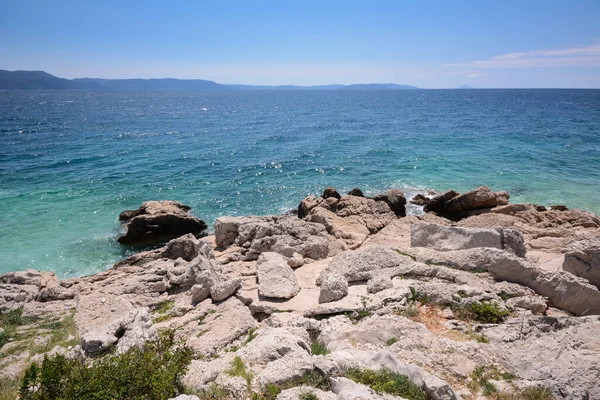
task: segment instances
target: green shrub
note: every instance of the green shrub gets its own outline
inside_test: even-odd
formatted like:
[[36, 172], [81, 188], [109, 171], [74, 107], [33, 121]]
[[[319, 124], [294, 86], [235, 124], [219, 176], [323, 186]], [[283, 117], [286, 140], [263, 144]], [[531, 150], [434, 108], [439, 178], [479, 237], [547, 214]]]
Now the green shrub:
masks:
[[146, 399], [150, 400], [167, 399], [177, 394], [180, 377], [185, 373], [192, 357], [191, 350], [185, 347], [175, 346], [173, 332], [168, 332], [155, 341], [148, 342], [139, 347], [134, 347], [121, 354], [111, 354], [87, 364], [75, 359], [68, 359], [61, 355], [51, 357], [45, 356], [41, 366], [32, 363], [26, 371], [19, 391], [21, 400], [29, 400], [80, 399], [85, 400], [134, 399]]
[[[498, 393], [495, 398], [497, 400], [554, 400], [555, 396], [553, 395], [552, 391], [546, 388], [538, 387], [529, 387], [521, 390], [517, 389], [507, 392]], [[586, 397], [582, 398], [586, 400]]]
[[408, 377], [386, 369], [372, 370], [367, 369], [351, 368], [346, 373], [346, 377], [358, 383], [366, 385], [370, 387], [378, 393], [385, 393], [406, 398], [410, 400], [427, 400], [425, 392], [411, 381]]
[[506, 310], [501, 309], [496, 302], [486, 301], [482, 301], [481, 303], [475, 302], [470, 305], [469, 310], [472, 314], [472, 318], [478, 321], [486, 323], [499, 323], [503, 321], [510, 313]]
[[311, 351], [312, 355], [326, 355], [330, 353], [326, 346], [317, 341], [313, 341], [311, 344]]
[[278, 386], [274, 384], [269, 384], [264, 387], [262, 391], [258, 393], [253, 393], [252, 398], [252, 400], [276, 400], [277, 396], [281, 393], [281, 388]]
[[300, 400], [318, 400], [318, 398], [315, 393], [311, 391], [312, 392], [308, 392], [302, 393], [299, 395]]

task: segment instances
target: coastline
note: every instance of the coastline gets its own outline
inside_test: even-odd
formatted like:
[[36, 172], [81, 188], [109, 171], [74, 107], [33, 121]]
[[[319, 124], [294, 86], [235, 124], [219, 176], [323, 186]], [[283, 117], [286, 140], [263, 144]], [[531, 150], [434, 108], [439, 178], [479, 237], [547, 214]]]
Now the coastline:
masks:
[[[182, 235], [157, 249], [139, 253], [120, 261], [112, 269], [89, 276], [59, 280], [51, 273], [30, 270], [0, 275], [0, 311], [20, 310], [37, 321], [54, 318], [70, 335], [59, 341], [52, 332], [40, 333], [37, 341], [53, 344], [45, 352], [93, 359], [113, 347], [122, 352], [157, 337], [158, 332], [168, 328], [194, 352], [194, 359], [183, 379], [184, 386], [200, 392], [217, 383], [233, 398], [246, 398], [252, 390], [293, 379], [315, 369], [325, 373], [333, 387], [319, 396], [343, 392], [344, 372], [351, 366], [376, 369], [383, 367], [403, 372], [432, 399], [467, 399], [482, 393], [471, 373], [477, 368], [496, 369], [515, 376], [510, 382], [491, 378], [498, 391], [509, 392], [536, 386], [574, 398], [600, 396], [592, 364], [600, 359], [595, 333], [600, 329], [600, 262], [600, 218], [592, 213], [555, 206], [509, 203], [509, 194], [483, 187], [461, 194], [451, 191], [423, 201], [427, 214], [406, 216], [407, 201], [402, 192], [396, 189], [368, 198], [355, 190], [346, 196], [329, 187], [321, 196], [309, 196], [301, 202], [295, 215], [228, 217], [216, 218], [213, 236]], [[41, 361], [41, 353], [32, 353], [32, 337], [14, 337], [0, 349], [1, 377], [18, 380], [28, 363]], [[243, 386], [226, 372], [236, 356], [248, 364], [253, 377]], [[316, 340], [332, 352], [327, 355], [314, 355], [310, 348]], [[494, 318], [473, 311], [496, 303]], [[554, 365], [553, 354], [575, 362]], [[566, 344], [566, 339], [583, 344], [583, 348]]]

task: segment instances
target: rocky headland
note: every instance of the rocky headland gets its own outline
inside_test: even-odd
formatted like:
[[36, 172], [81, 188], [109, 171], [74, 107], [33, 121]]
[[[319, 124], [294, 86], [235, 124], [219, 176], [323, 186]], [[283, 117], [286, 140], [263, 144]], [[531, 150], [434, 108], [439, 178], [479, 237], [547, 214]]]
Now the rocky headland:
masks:
[[[20, 381], [27, 366], [57, 353], [89, 363], [140, 346], [168, 330], [182, 346], [191, 349], [192, 358], [175, 394], [182, 399], [351, 399], [600, 399], [600, 218], [592, 213], [555, 206], [509, 203], [509, 194], [482, 187], [466, 193], [423, 194], [407, 200], [399, 189], [368, 198], [357, 188], [345, 196], [328, 187], [320, 197], [311, 195], [301, 201], [296, 211], [280, 216], [219, 217], [214, 223], [214, 236], [198, 237], [207, 225], [189, 214], [189, 208], [177, 202], [146, 202], [140, 209], [120, 214], [126, 231], [119, 242], [126, 244], [141, 244], [172, 239], [161, 248], [132, 255], [108, 270], [91, 276], [60, 280], [52, 273], [33, 270], [13, 272], [0, 276], [0, 311], [4, 325], [0, 331], [0, 379], [5, 382]], [[371, 378], [379, 371], [406, 377], [412, 388], [402, 396]], [[406, 208], [423, 207], [423, 214], [407, 216]]]

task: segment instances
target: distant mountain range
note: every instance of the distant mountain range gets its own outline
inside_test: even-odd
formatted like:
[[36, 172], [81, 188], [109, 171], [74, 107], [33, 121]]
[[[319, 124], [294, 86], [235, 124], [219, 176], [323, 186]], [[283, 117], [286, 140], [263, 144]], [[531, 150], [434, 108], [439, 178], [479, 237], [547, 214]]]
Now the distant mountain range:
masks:
[[0, 70], [0, 90], [27, 90], [60, 89], [107, 90], [171, 90], [204, 91], [253, 90], [394, 90], [417, 89], [417, 87], [406, 85], [399, 85], [391, 83], [382, 84], [378, 83], [368, 84], [304, 86], [285, 85], [279, 86], [229, 85], [220, 84], [213, 81], [196, 79], [175, 79], [171, 78], [159, 79], [104, 79], [92, 78], [66, 79], [57, 77], [43, 71], [14, 71]]
[[465, 85], [467, 84], [460, 86], [459, 89], [475, 89], [475, 88], [469, 85]]

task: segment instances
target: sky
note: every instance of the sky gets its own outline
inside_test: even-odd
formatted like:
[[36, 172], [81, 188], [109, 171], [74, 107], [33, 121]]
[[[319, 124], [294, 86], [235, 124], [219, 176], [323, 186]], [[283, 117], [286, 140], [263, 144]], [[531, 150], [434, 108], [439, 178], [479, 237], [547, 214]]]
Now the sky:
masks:
[[362, 0], [230, 1], [226, 0], [164, 1], [142, 0], [100, 1], [0, 0], [0, 70], [43, 70], [60, 77], [135, 78], [192, 78], [213, 80], [220, 83], [277, 85], [282, 84], [310, 85], [390, 82], [428, 88], [453, 88], [464, 84], [481, 88], [600, 88], [600, 0], [530, 0], [392, 1]]

